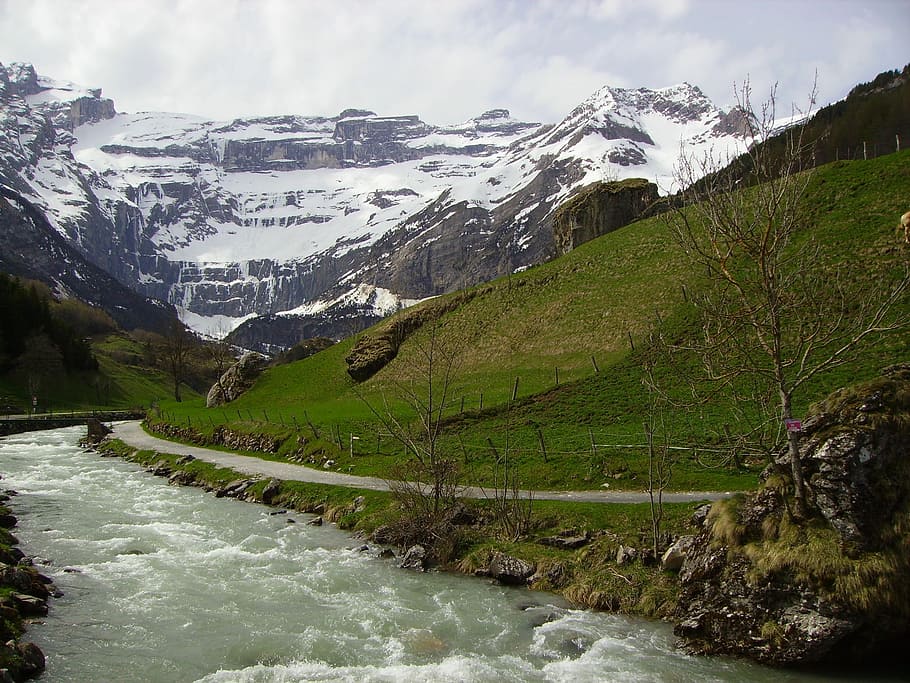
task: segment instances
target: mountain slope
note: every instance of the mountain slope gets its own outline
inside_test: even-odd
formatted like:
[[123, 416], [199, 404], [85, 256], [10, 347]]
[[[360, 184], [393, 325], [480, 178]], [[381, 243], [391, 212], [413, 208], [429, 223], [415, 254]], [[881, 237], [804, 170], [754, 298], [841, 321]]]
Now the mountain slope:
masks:
[[[695, 292], [694, 277], [677, 245], [666, 239], [667, 228], [660, 216], [628, 226], [587, 243], [564, 256], [511, 276], [405, 310], [359, 336], [378, 339], [399, 320], [433, 308], [442, 312], [438, 334], [454, 338], [459, 363], [444, 446], [457, 455], [467, 448], [474, 479], [490, 481], [492, 465], [487, 435], [501, 448], [507, 439], [526, 485], [542, 488], [600, 486], [606, 473], [630, 473], [611, 485], [641, 488], [648, 474], [644, 451], [607, 445], [642, 443], [642, 422], [648, 417], [647, 394], [642, 385], [641, 352], [659, 318], [680, 338], [701, 333], [697, 321], [689, 317], [683, 287]], [[420, 363], [421, 343], [427, 343], [428, 330], [419, 330], [401, 344], [396, 356], [370, 379], [354, 386], [346, 362], [358, 338], [348, 339], [306, 360], [272, 369], [226, 413], [206, 410], [201, 404], [174, 407], [173, 422], [183, 424], [189, 416], [198, 430], [207, 431], [209, 420], [230, 422], [235, 409], [259, 424], [232, 425], [236, 428], [281, 430], [276, 424], [264, 428], [261, 416], [314, 424], [319, 433], [359, 434], [363, 442], [355, 459], [339, 454], [338, 466], [382, 476], [396, 454], [362, 397], [376, 405], [395, 404], [395, 385]], [[910, 150], [868, 161], [840, 162], [816, 169], [806, 198], [807, 218], [803, 230], [816, 240], [828, 266], [861, 297], [875, 280], [906, 263], [909, 249], [894, 226], [904, 209], [902, 189], [910, 182]], [[815, 378], [794, 407], [800, 414], [811, 400], [859, 378], [875, 376], [881, 368], [910, 357], [910, 335], [905, 331], [877, 340], [850, 364]], [[673, 415], [675, 440], [709, 446], [735, 418], [729, 406], [709, 402], [693, 414]], [[753, 475], [694, 464], [690, 469], [720, 488], [737, 488]], [[706, 486], [706, 480], [676, 478], [675, 488]], [[895, 314], [910, 320], [910, 301], [905, 294]], [[675, 389], [685, 395], [690, 389], [681, 376]], [[711, 460], [709, 451], [695, 455], [701, 464]], [[549, 454], [541, 455], [540, 440], [544, 440]]]
[[[681, 140], [694, 149], [742, 149], [733, 117], [718, 111], [697, 88], [686, 84], [660, 90], [602, 88], [555, 126], [515, 121], [506, 110], [492, 110], [459, 125], [433, 127], [414, 116], [380, 116], [364, 110], [348, 110], [334, 117], [275, 116], [217, 122], [182, 114], [119, 114], [100, 93], [43, 78], [27, 65], [0, 68], [0, 119], [6, 139], [0, 167], [6, 182], [47, 213], [50, 222], [91, 260], [141, 292], [178, 306], [184, 319], [199, 330], [224, 333], [256, 315], [300, 315], [304, 318], [293, 330], [318, 318], [324, 332], [337, 337], [412, 301], [481, 282], [543, 261], [553, 255], [552, 212], [565, 197], [594, 180], [643, 176], [667, 186]], [[249, 335], [267, 338], [272, 325], [249, 321]], [[297, 339], [271, 340], [285, 347]]]
[[11, 188], [0, 186], [0, 271], [24, 278], [39, 280], [50, 285], [55, 292], [65, 297], [73, 297], [107, 312], [119, 325], [128, 330], [140, 328], [164, 333], [177, 315], [172, 306], [146, 298], [125, 286], [101, 268], [90, 262], [46, 221], [43, 213]]

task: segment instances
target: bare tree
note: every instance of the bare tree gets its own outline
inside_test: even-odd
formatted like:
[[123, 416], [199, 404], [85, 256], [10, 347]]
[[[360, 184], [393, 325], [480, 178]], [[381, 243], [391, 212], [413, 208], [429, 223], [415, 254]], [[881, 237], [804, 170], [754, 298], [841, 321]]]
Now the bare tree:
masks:
[[[907, 324], [891, 315], [896, 302], [907, 294], [908, 276], [874, 278], [882, 287], [873, 292], [865, 282], [862, 292], [850, 288], [850, 263], [833, 270], [811, 233], [805, 199], [812, 172], [803, 169], [804, 162], [811, 162], [809, 141], [804, 137], [815, 94], [801, 123], [786, 129], [784, 147], [761, 144], [775, 133], [776, 93], [772, 88], [770, 98], [755, 110], [748, 82], [736, 94], [747, 130], [748, 151], [735, 162], [740, 174], [724, 170], [730, 160], [681, 154], [675, 180], [682, 189], [683, 206], [667, 214], [668, 224], [692, 264], [695, 273], [704, 275], [703, 287], [693, 300], [701, 316], [703, 336], [688, 347], [701, 355], [707, 377], [732, 388], [754, 380], [764, 387], [759, 393], [776, 396], [778, 427], [793, 418], [793, 397], [816, 375], [848, 360], [870, 336], [894, 330]], [[804, 484], [799, 462], [799, 431], [786, 431], [796, 514], [805, 515]]]
[[648, 488], [652, 533], [652, 548], [655, 558], [660, 558], [661, 542], [661, 529], [663, 518], [663, 493], [671, 482], [673, 467], [676, 459], [670, 446], [670, 429], [665, 418], [673, 405], [671, 399], [661, 387], [656, 376], [656, 364], [666, 357], [668, 347], [659, 325], [656, 333], [651, 333], [648, 350], [644, 355], [642, 382], [648, 393], [648, 410], [643, 426], [647, 446], [648, 468]]
[[[454, 397], [454, 382], [459, 366], [460, 355], [457, 341], [443, 333], [438, 321], [430, 324], [428, 336], [421, 340], [414, 338], [409, 346], [413, 349], [414, 356], [411, 362], [400, 366], [396, 377], [392, 378], [394, 395], [392, 403], [385, 393], [381, 408], [361, 397], [389, 434], [404, 447], [411, 460], [406, 479], [412, 483], [403, 494], [410, 496], [426, 496], [430, 503], [428, 511], [437, 516], [454, 502], [458, 488], [458, 471], [457, 460], [439, 449], [445, 413]], [[412, 490], [415, 483], [418, 491]]]
[[501, 531], [503, 539], [510, 542], [516, 542], [529, 531], [532, 519], [534, 498], [532, 490], [522, 491], [516, 465], [512, 456], [510, 441], [510, 431], [506, 430], [505, 445], [500, 452], [491, 439], [487, 440], [493, 456], [493, 516]]
[[175, 401], [181, 402], [180, 384], [184, 381], [187, 369], [187, 361], [193, 345], [193, 338], [184, 325], [175, 319], [170, 325], [164, 338], [164, 352], [167, 370], [173, 382]]

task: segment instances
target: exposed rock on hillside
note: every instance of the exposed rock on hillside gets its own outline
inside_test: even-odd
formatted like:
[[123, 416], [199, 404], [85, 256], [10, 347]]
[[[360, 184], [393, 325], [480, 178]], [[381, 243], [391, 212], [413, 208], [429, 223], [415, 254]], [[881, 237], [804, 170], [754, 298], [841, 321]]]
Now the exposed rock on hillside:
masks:
[[[310, 336], [348, 337], [417, 300], [469, 287], [545, 261], [554, 255], [552, 220], [555, 207], [581, 187], [605, 176], [666, 178], [670, 172], [665, 151], [684, 141], [694, 149], [740, 150], [744, 141], [721, 126], [726, 116], [696, 87], [686, 84], [657, 90], [602, 87], [555, 126], [515, 120], [506, 109], [494, 109], [456, 125], [434, 126], [414, 115], [378, 116], [371, 111], [348, 109], [333, 117], [284, 115], [216, 121], [185, 114], [119, 113], [99, 91], [44, 77], [27, 65], [0, 66], [0, 173], [4, 184], [28, 200], [81, 255], [139, 293], [178, 305], [184, 320], [207, 335], [244, 323], [235, 343], [272, 354]], [[367, 287], [382, 291], [379, 297], [360, 296]]]
[[206, 403], [207, 407], [213, 407], [233, 401], [252, 386], [255, 380], [268, 363], [268, 359], [260, 354], [252, 352], [243, 355], [240, 360], [228, 369], [211, 388], [208, 393]]
[[370, 378], [395, 358], [402, 343], [412, 334], [428, 323], [437, 320], [447, 313], [456, 309], [488, 289], [480, 290], [465, 291], [441, 301], [435, 301], [419, 307], [405, 311], [392, 319], [379, 330], [369, 335], [363, 335], [345, 359], [348, 366], [347, 372], [354, 380], [361, 382]]
[[910, 363], [888, 368], [882, 378], [836, 392], [816, 407], [805, 423], [801, 456], [812, 517], [800, 522], [791, 518], [789, 488], [782, 464], [768, 470], [766, 484], [757, 493], [715, 505], [681, 568], [680, 578], [683, 588], [678, 605], [676, 633], [689, 652], [744, 656], [772, 664], [783, 665], [860, 660], [868, 656], [907, 659], [906, 640], [910, 633]]
[[643, 217], [659, 198], [657, 185], [642, 178], [634, 178], [621, 181], [596, 183], [586, 187], [556, 210], [553, 221], [554, 242], [559, 253], [566, 253], [586, 242], [624, 226]]

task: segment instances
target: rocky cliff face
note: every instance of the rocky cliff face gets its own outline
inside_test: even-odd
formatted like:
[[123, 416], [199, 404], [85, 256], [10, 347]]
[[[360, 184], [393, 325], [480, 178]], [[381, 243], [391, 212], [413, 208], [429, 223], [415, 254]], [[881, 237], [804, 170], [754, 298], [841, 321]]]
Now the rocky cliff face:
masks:
[[104, 310], [122, 327], [129, 330], [139, 328], [164, 333], [177, 316], [175, 308], [159, 301], [149, 300], [122, 284], [101, 268], [91, 263], [63, 237], [48, 224], [43, 213], [10, 188], [0, 185], [0, 271], [18, 276], [42, 281], [50, 285], [56, 294], [66, 297], [74, 297]]
[[583, 189], [554, 211], [553, 224], [554, 241], [558, 253], [566, 253], [581, 244], [626, 225], [647, 215], [659, 198], [657, 185], [640, 178], [634, 178], [619, 182], [596, 183]]
[[759, 492], [713, 506], [705, 527], [684, 562], [679, 576], [684, 588], [678, 606], [676, 632], [685, 648], [692, 652], [743, 656], [778, 665], [892, 660], [907, 663], [906, 639], [910, 634], [910, 372], [910, 363], [889, 368], [882, 378], [832, 394], [806, 421], [800, 455], [812, 514], [808, 520], [794, 520], [790, 513], [784, 458]]
[[[5, 182], [45, 213], [51, 225], [87, 258], [139, 292], [176, 305], [185, 321], [199, 331], [223, 333], [256, 316], [331, 316], [327, 309], [369, 287], [389, 293], [365, 323], [414, 301], [480, 282], [542, 261], [555, 254], [552, 228], [554, 208], [580, 188], [607, 177], [646, 177], [666, 183], [681, 138], [695, 152], [709, 147], [739, 150], [742, 139], [728, 129], [727, 117], [689, 84], [658, 91], [602, 88], [556, 126], [514, 120], [507, 110], [495, 108], [459, 125], [433, 126], [413, 115], [381, 117], [367, 110], [347, 110], [331, 117], [286, 115], [219, 122], [182, 114], [116, 113], [113, 103], [96, 91], [47, 79], [25, 64], [0, 67], [0, 171]], [[319, 330], [336, 337], [349, 332], [340, 328]], [[346, 327], [354, 318], [338, 315]]]

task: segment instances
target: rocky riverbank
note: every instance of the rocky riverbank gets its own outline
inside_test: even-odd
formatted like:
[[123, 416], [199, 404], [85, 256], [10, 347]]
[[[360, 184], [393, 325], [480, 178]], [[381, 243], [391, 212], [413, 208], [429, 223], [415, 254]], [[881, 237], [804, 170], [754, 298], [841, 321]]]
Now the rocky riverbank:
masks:
[[0, 496], [0, 683], [25, 680], [39, 675], [45, 668], [45, 656], [38, 646], [23, 639], [27, 624], [32, 620], [48, 615], [48, 600], [55, 590], [50, 579], [37, 571], [28, 557], [18, 548], [18, 540], [11, 531], [18, 522], [7, 504], [16, 495], [16, 491], [6, 490]]
[[768, 468], [763, 485], [758, 492], [715, 504], [702, 532], [692, 540], [680, 572], [682, 591], [676, 612], [676, 632], [686, 650], [694, 653], [735, 655], [778, 666], [856, 664], [868, 667], [887, 662], [906, 671], [910, 658], [905, 645], [910, 634], [910, 363], [885, 369], [883, 377], [836, 392], [815, 407], [804, 423], [800, 453], [809, 511], [804, 518], [795, 515], [785, 456]]
[[[701, 530], [679, 539], [660, 560], [641, 545], [605, 529], [556, 531], [538, 525], [523, 543], [496, 543], [494, 527], [485, 523], [483, 507], [459, 507], [439, 537], [446, 540], [439, 549], [412, 547], [381, 522], [372, 526], [373, 541], [402, 546], [402, 566], [420, 570], [433, 563], [507, 583], [557, 592], [581, 606], [673, 620], [683, 649], [694, 653], [743, 657], [778, 666], [829, 665], [840, 662], [907, 660], [901, 644], [910, 632], [910, 363], [888, 368], [880, 378], [838, 391], [813, 408], [804, 423], [801, 452], [809, 514], [802, 518], [793, 513], [792, 486], [784, 459], [768, 467], [759, 491], [700, 508], [692, 523]], [[309, 512], [352, 529], [366, 507], [392, 518], [389, 500], [365, 499], [376, 494], [287, 481], [242, 478], [234, 472], [188, 458], [137, 450], [116, 441], [101, 448], [133, 460], [174, 483], [201, 486], [217, 494]], [[548, 554], [532, 548], [541, 545], [557, 547], [565, 552]]]

